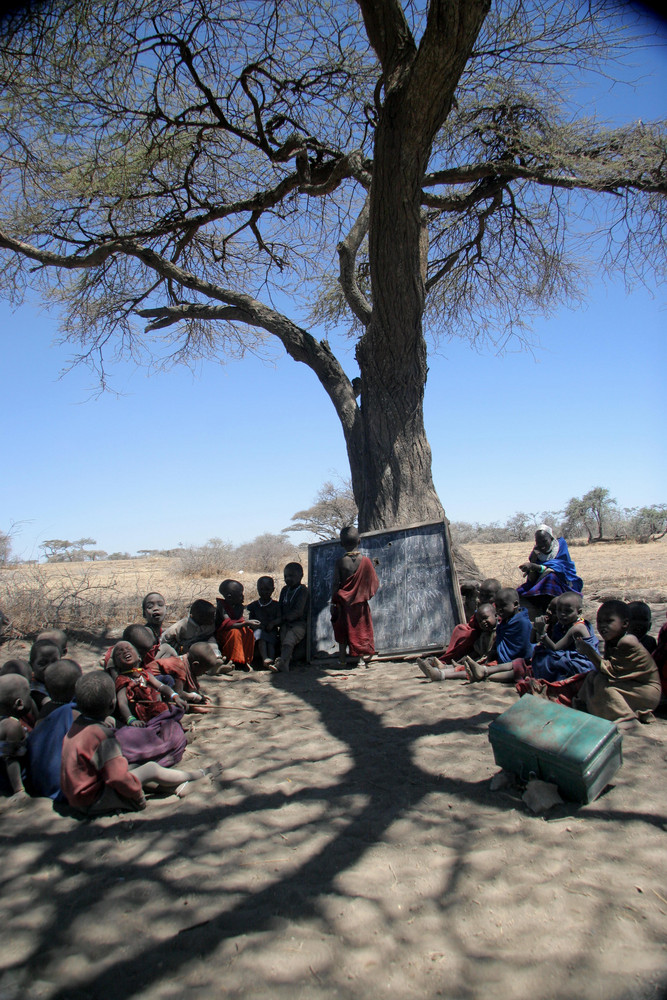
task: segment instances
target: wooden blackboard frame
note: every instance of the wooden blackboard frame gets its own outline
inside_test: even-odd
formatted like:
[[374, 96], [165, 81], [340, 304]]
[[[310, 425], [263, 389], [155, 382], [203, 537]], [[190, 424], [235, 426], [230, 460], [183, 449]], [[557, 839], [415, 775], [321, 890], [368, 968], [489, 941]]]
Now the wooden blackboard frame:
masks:
[[[359, 550], [373, 560], [380, 582], [379, 590], [371, 602], [378, 655], [386, 657], [441, 650], [448, 640], [454, 626], [464, 620], [458, 577], [451, 555], [451, 541], [447, 521], [415, 523], [404, 527], [370, 532], [361, 536]], [[314, 543], [308, 546], [308, 576], [311, 599], [309, 624], [307, 634], [307, 658], [319, 662], [338, 656], [330, 619], [331, 587], [335, 562], [343, 552], [339, 542], [333, 540]]]

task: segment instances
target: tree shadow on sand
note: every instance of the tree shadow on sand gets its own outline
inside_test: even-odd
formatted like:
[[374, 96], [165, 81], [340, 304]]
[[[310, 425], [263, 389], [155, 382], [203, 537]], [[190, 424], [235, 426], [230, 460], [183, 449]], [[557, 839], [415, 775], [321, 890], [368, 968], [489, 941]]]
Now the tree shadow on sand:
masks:
[[[57, 1000], [140, 996], [158, 982], [174, 982], [191, 960], [204, 961], [226, 940], [269, 930], [282, 934], [281, 923], [322, 918], [321, 900], [342, 892], [336, 882], [382, 841], [391, 825], [419, 808], [428, 796], [447, 796], [461, 803], [514, 811], [516, 803], [490, 793], [486, 774], [479, 782], [431, 773], [415, 762], [416, 743], [421, 739], [484, 732], [497, 713], [482, 711], [471, 717], [447, 717], [435, 723], [391, 726], [353, 697], [311, 675], [294, 675], [289, 695], [300, 698], [314, 710], [327, 733], [345, 747], [349, 769], [324, 786], [304, 787], [290, 794], [281, 787], [269, 792], [247, 792], [237, 803], [206, 805], [188, 812], [141, 818], [142, 858], [132, 856], [132, 819], [126, 819], [128, 855], [122, 869], [125, 893], [136, 884], [136, 904], [141, 907], [146, 879], [169, 894], [173, 892], [173, 867], [181, 856], [206, 855], [211, 831], [251, 813], [261, 833], [262, 817], [297, 803], [327, 810], [304, 829], [292, 828], [304, 845], [313, 834], [313, 823], [321, 835], [307, 859], [253, 891], [246, 884], [221, 895], [219, 888], [207, 889], [205, 865], [196, 893], [207, 902], [207, 915], [160, 941], [152, 940], [128, 956], [121, 935], [99, 957], [100, 964], [50, 995]], [[26, 830], [26, 845], [34, 847], [33, 872], [58, 870], [49, 899], [52, 912], [47, 926], [35, 934], [28, 957], [8, 969], [30, 968], [31, 977], [50, 979], [50, 968], [61, 947], [71, 947], [70, 924], [85, 917], [92, 904], [81, 896], [81, 879], [91, 881], [96, 890], [95, 903], [120, 880], [118, 868], [104, 858], [104, 832], [92, 822], [76, 831], [85, 845], [93, 841], [101, 847], [72, 862], [64, 845], [71, 844], [71, 830], [40, 840], [39, 830]], [[473, 827], [462, 808], [459, 815], [444, 814], [436, 838], [442, 843], [449, 828], [454, 839], [470, 837]], [[463, 862], [456, 858], [439, 896], [440, 908], [453, 898]], [[255, 832], [233, 846], [237, 858], [258, 843]], [[298, 731], [294, 731], [292, 764], [299, 766]], [[158, 850], [167, 837], [173, 845], [166, 860]], [[152, 845], [157, 852], [154, 866], [145, 862]], [[266, 765], [265, 777], [270, 777], [272, 765]], [[272, 837], [269, 825], [261, 836]]]

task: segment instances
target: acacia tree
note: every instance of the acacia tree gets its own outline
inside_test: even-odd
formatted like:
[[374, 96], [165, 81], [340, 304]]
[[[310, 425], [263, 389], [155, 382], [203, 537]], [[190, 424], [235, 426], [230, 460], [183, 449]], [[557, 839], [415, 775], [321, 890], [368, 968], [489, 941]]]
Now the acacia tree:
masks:
[[[423, 415], [428, 333], [504, 339], [521, 332], [528, 315], [577, 293], [583, 239], [582, 200], [595, 199], [597, 223], [588, 228], [599, 256], [630, 278], [664, 266], [665, 130], [646, 122], [615, 129], [576, 115], [567, 86], [628, 44], [623, 25], [607, 4], [506, 0], [339, 0], [231, 0], [221, 5], [198, 0], [50, 0], [6, 22], [0, 78], [2, 213], [0, 223], [4, 289], [17, 301], [28, 283], [39, 287], [62, 308], [64, 336], [80, 344], [79, 358], [104, 366], [104, 350], [128, 351], [141, 358], [153, 341], [174, 359], [237, 356], [277, 339], [292, 358], [311, 367], [333, 403], [343, 429], [362, 531], [444, 516], [433, 482]], [[348, 374], [328, 343], [310, 332], [325, 323], [350, 327], [359, 372]], [[570, 208], [578, 222], [569, 231]], [[136, 317], [149, 321], [142, 334]]]
[[341, 530], [345, 527], [357, 523], [358, 513], [351, 481], [345, 480], [337, 484], [332, 481], [325, 482], [316, 495], [314, 503], [310, 508], [299, 511], [292, 515], [292, 524], [283, 529], [283, 532], [294, 532], [303, 531], [313, 534], [321, 540], [338, 539]]

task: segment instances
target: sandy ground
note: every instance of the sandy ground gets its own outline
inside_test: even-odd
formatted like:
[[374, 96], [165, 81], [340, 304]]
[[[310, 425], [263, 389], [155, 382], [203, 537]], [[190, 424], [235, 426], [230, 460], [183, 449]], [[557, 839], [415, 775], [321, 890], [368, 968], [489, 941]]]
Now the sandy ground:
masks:
[[47, 800], [30, 800], [22, 810], [1, 813], [2, 895], [0, 1000], [128, 998], [233, 997], [273, 1000], [439, 997], [508, 1000], [664, 997], [667, 978], [667, 809], [665, 790], [667, 721], [663, 718], [624, 737], [624, 764], [606, 793], [590, 806], [558, 805], [545, 820], [528, 813], [516, 790], [491, 791], [490, 780], [497, 770], [487, 735], [489, 723], [515, 700], [513, 690], [490, 684], [427, 683], [413, 663], [383, 663], [366, 670], [298, 668], [288, 675], [253, 674], [203, 680], [218, 710], [192, 720], [185, 762], [223, 761], [226, 780], [220, 785], [202, 780], [187, 799], [151, 799], [146, 812], [85, 822], [57, 814]]

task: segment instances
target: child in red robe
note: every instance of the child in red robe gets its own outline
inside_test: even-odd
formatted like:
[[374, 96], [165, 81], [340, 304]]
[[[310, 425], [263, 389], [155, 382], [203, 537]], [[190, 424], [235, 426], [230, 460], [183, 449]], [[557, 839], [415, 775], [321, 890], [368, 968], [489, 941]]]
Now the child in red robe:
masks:
[[377, 593], [379, 582], [372, 561], [358, 550], [360, 538], [359, 533], [353, 525], [342, 529], [339, 540], [346, 553], [336, 561], [334, 572], [331, 613], [334, 635], [339, 647], [339, 662], [344, 666], [347, 661], [347, 650], [352, 657], [362, 657], [367, 667], [375, 652], [373, 624], [368, 601]]
[[255, 647], [254, 630], [261, 624], [257, 621], [244, 619], [244, 589], [242, 583], [228, 579], [221, 582], [219, 589], [221, 597], [217, 599], [217, 606], [215, 622], [216, 627], [215, 636], [224, 661], [251, 673]]

